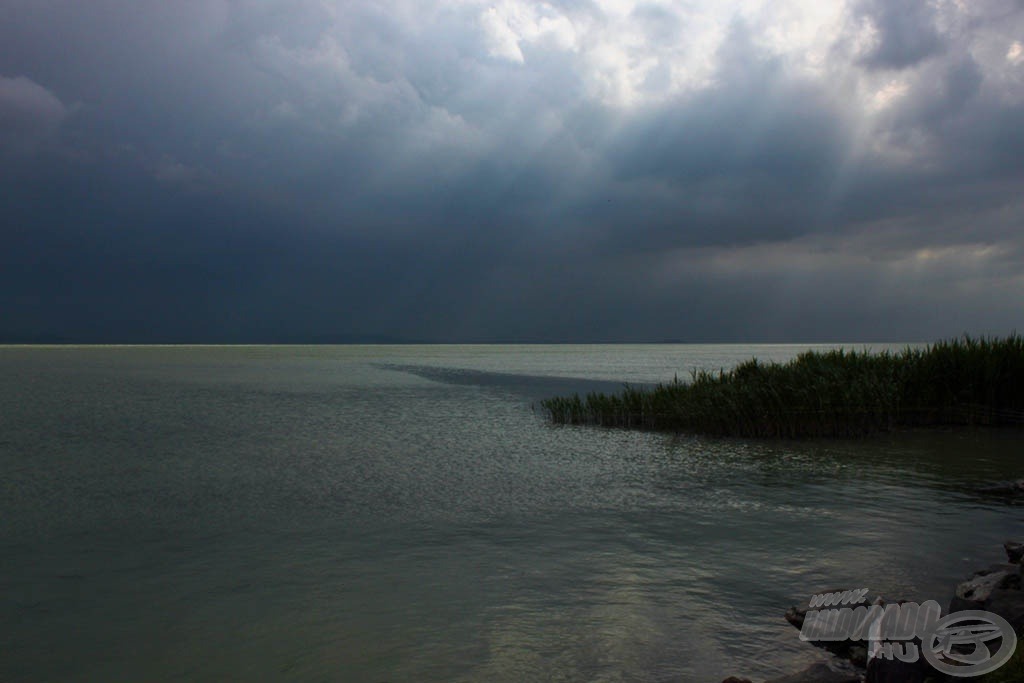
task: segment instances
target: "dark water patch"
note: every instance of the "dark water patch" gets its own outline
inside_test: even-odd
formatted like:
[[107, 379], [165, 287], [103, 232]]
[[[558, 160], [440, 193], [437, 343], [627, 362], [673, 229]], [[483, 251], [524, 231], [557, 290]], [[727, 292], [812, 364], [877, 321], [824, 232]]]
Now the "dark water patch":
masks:
[[[622, 382], [577, 378], [529, 375], [495, 372], [458, 368], [445, 368], [428, 366], [378, 363], [373, 365], [382, 369], [408, 373], [432, 381], [453, 385], [489, 387], [505, 389], [537, 400], [550, 396], [552, 392], [573, 392], [583, 394], [596, 393], [620, 390], [626, 384]], [[652, 388], [650, 384], [630, 384], [629, 386], [639, 388]]]

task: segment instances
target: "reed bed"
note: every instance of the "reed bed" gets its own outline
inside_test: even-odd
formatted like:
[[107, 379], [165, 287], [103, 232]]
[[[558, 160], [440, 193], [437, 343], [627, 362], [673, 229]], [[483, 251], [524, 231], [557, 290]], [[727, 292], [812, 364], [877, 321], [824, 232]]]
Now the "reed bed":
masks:
[[898, 353], [839, 350], [803, 353], [785, 364], [761, 362], [754, 358], [724, 372], [694, 371], [688, 383], [677, 380], [651, 389], [626, 388], [619, 394], [595, 393], [548, 399], [540, 403], [554, 423], [594, 425], [750, 437], [821, 437], [869, 435], [905, 427], [960, 425], [1024, 425], [1024, 338], [1014, 333], [1006, 338], [964, 337], [919, 348], [908, 347]]

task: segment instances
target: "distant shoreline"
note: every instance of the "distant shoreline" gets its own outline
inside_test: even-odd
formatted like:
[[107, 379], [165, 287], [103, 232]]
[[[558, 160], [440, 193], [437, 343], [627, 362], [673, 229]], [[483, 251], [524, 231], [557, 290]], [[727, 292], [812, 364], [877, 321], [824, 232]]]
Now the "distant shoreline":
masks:
[[703, 346], [738, 347], [753, 346], [776, 347], [807, 347], [822, 346], [850, 348], [876, 346], [919, 346], [928, 344], [922, 341], [894, 341], [890, 340], [860, 341], [735, 341], [719, 342], [697, 341], [494, 341], [441, 341], [419, 340], [392, 340], [367, 338], [350, 340], [270, 341], [133, 341], [9, 340], [0, 340], [0, 347], [204, 347], [317, 346]]

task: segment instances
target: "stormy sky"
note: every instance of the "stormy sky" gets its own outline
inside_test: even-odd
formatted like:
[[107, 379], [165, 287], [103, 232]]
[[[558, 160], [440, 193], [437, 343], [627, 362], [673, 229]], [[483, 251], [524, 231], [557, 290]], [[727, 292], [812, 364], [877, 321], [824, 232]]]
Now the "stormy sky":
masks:
[[1024, 0], [762, 0], [569, 0], [544, 3], [518, 0], [0, 0], [0, 341], [162, 342], [507, 341], [926, 341], [962, 333], [1006, 333], [1024, 324]]

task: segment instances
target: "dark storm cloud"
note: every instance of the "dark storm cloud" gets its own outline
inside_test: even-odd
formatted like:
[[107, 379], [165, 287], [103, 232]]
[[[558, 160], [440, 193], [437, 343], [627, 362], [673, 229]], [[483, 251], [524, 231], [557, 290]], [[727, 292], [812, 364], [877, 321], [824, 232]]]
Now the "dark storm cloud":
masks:
[[688, 245], [729, 244], [795, 236], [820, 227], [822, 206], [848, 143], [848, 125], [841, 107], [819, 86], [788, 76], [780, 63], [757, 54], [746, 28], [737, 28], [720, 50], [721, 60], [718, 77], [728, 87], [712, 87], [682, 102], [674, 100], [640, 113], [616, 135], [606, 152], [620, 184], [648, 197], [637, 217], [638, 201], [617, 201], [605, 217], [619, 249], [642, 244], [652, 249]]
[[857, 14], [867, 20], [877, 35], [875, 44], [862, 58], [863, 63], [872, 68], [903, 69], [945, 50], [945, 44], [936, 27], [937, 15], [935, 5], [917, 0], [863, 0], [857, 8]]
[[8, 0], [0, 5], [0, 312], [0, 338], [13, 339], [277, 341], [373, 339], [568, 340], [927, 338], [964, 331], [1006, 331], [1020, 320], [1022, 179], [1024, 96], [1024, 9], [1016, 2], [856, 2], [845, 7], [782, 0], [759, 7], [727, 3], [368, 2], [213, 0], [191, 2]]

